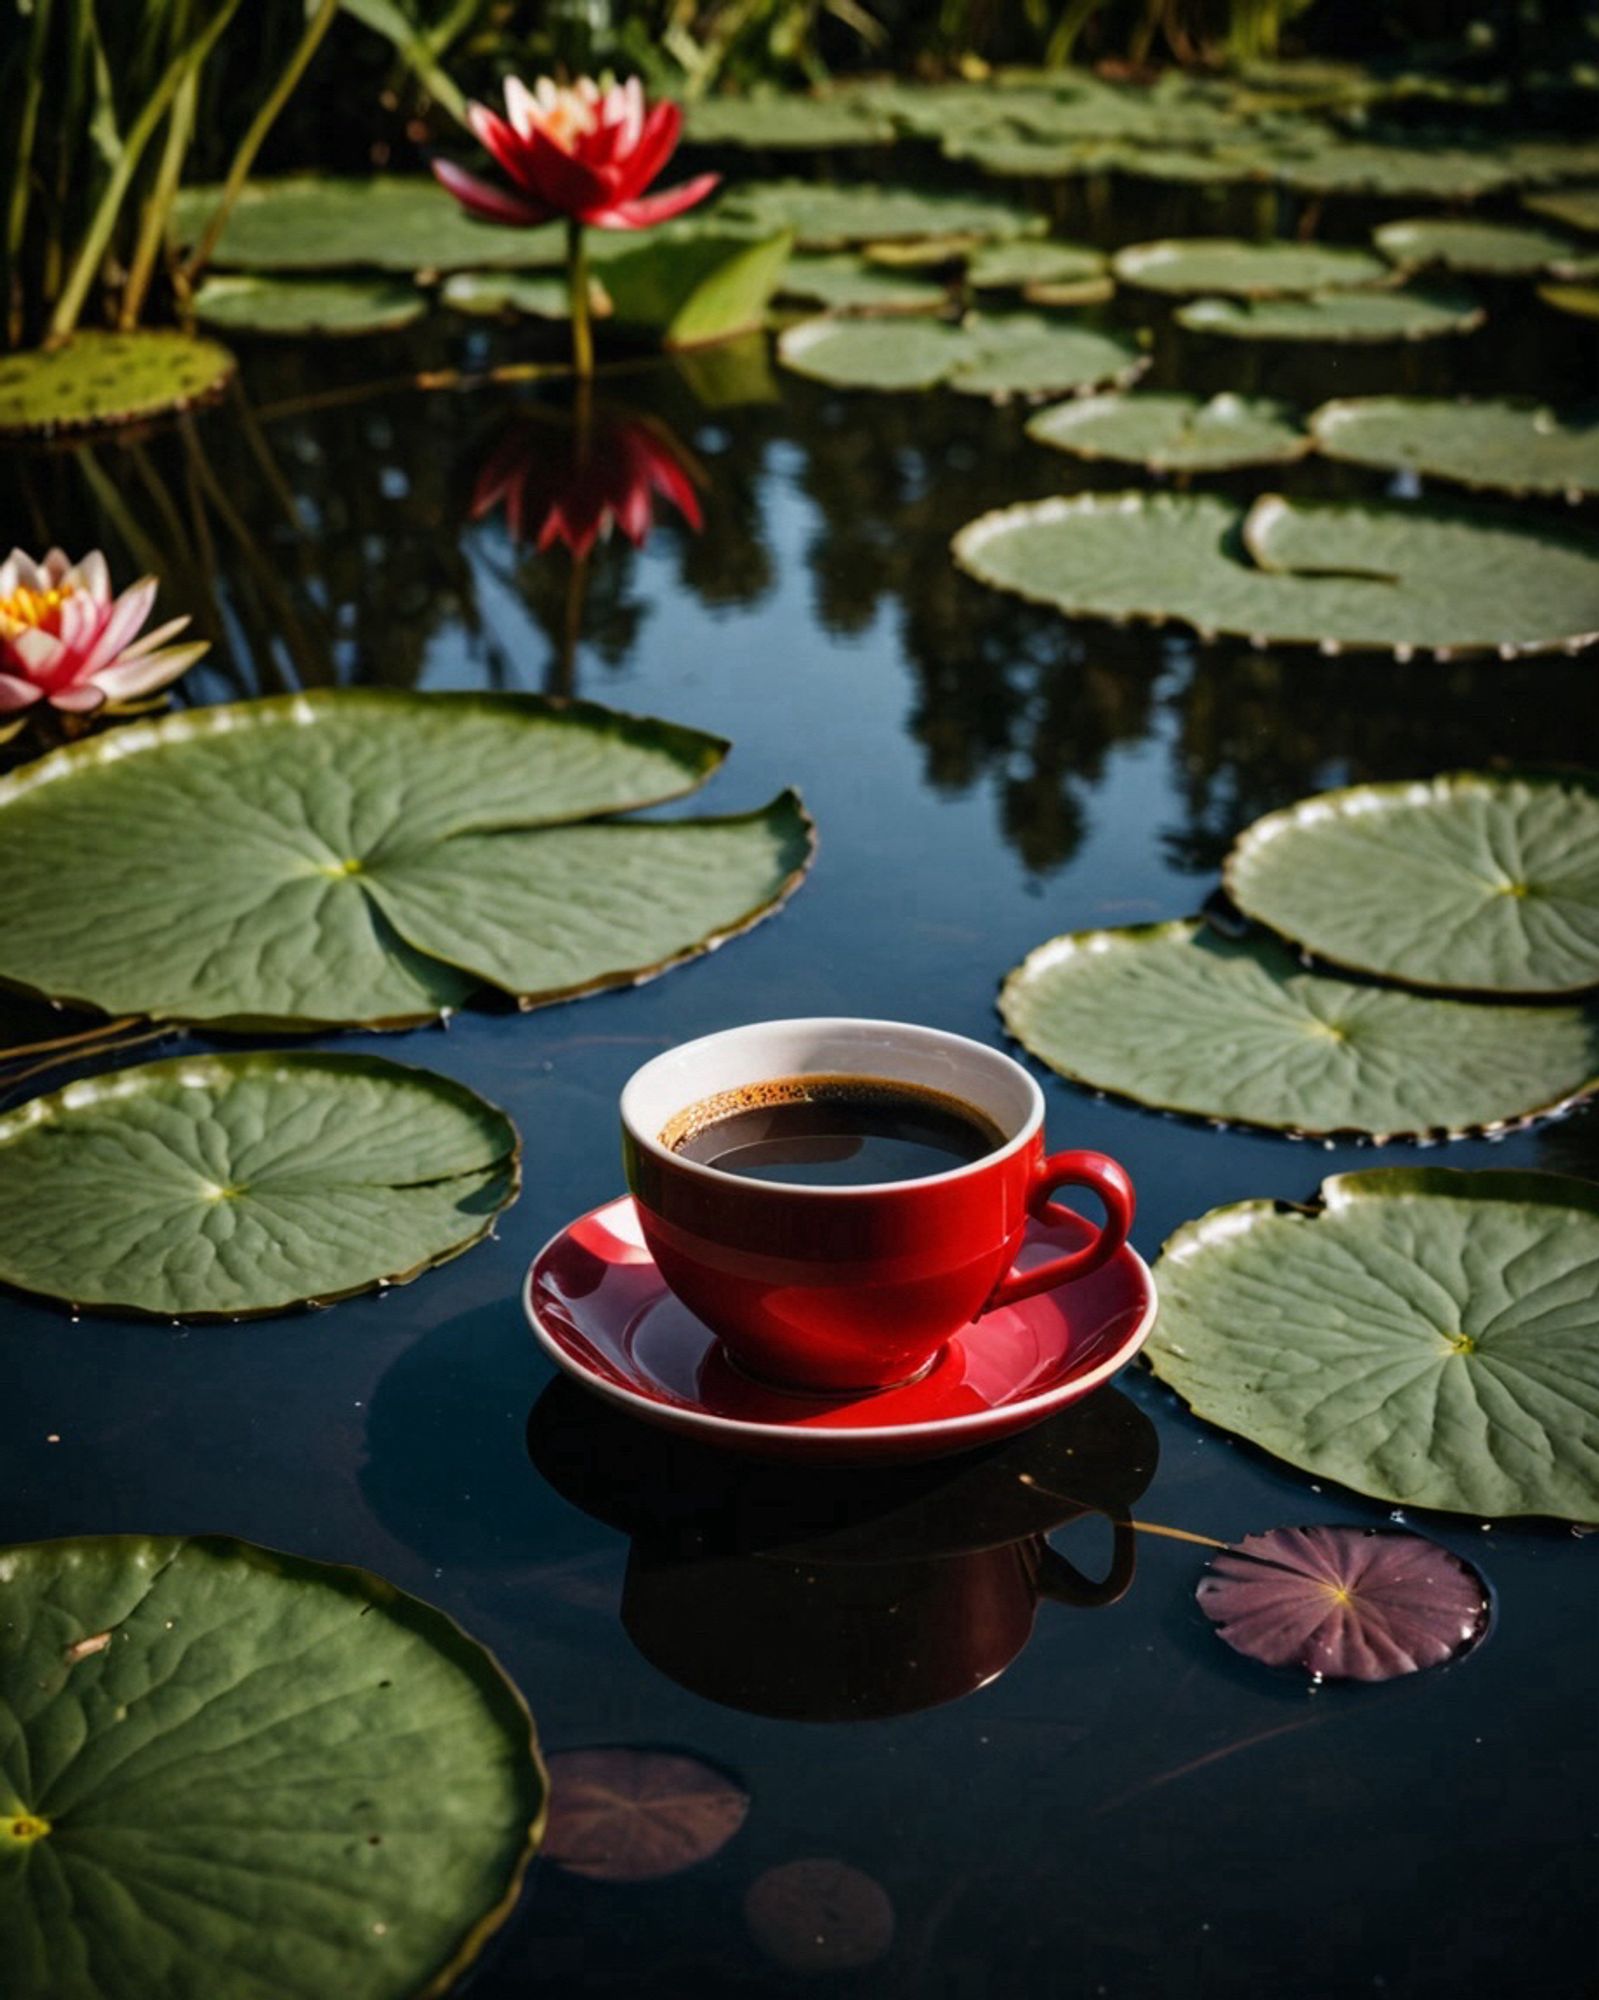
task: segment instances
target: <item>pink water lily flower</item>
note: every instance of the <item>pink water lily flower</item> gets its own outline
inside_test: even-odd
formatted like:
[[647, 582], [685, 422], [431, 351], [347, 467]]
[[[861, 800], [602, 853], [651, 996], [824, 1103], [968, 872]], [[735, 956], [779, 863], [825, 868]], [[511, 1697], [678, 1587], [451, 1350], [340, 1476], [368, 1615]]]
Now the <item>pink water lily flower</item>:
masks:
[[163, 644], [189, 625], [182, 616], [139, 638], [157, 595], [157, 580], [147, 576], [113, 598], [106, 559], [98, 549], [74, 563], [57, 547], [38, 562], [16, 548], [0, 567], [0, 718], [44, 702], [66, 713], [85, 714], [154, 692], [174, 680], [207, 650], [205, 642], [174, 646]]

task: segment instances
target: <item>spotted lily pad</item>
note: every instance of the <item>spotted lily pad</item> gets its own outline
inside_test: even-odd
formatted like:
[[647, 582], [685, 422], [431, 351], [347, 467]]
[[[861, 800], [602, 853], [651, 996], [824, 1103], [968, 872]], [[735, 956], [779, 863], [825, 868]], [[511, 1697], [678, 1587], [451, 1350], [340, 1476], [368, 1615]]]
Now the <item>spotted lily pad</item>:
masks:
[[1117, 252], [1112, 264], [1119, 282], [1174, 295], [1216, 293], [1247, 298], [1313, 293], [1382, 282], [1391, 275], [1385, 261], [1363, 250], [1291, 241], [1253, 242], [1220, 238], [1169, 239], [1133, 245]]
[[1523, 195], [1523, 206], [1537, 214], [1587, 234], [1599, 232], [1599, 185], [1593, 186], [1564, 188], [1551, 192]]
[[1134, 380], [1148, 365], [1148, 356], [1132, 338], [1038, 315], [971, 315], [962, 323], [876, 324], [825, 319], [805, 321], [785, 331], [779, 341], [779, 360], [795, 371], [843, 387], [907, 391], [943, 383], [960, 392], [1002, 399], [1009, 395], [1046, 395]]
[[718, 205], [717, 215], [737, 218], [775, 230], [790, 229], [801, 249], [827, 249], [895, 240], [955, 236], [977, 242], [1043, 233], [1044, 218], [986, 196], [857, 183], [830, 185], [798, 180], [737, 183]]
[[896, 127], [860, 93], [811, 96], [790, 93], [702, 99], [685, 107], [684, 143], [735, 147], [761, 151], [814, 151], [893, 142]]
[[1216, 1209], [1169, 1238], [1156, 1269], [1162, 1311], [1146, 1353], [1154, 1371], [1200, 1415], [1310, 1474], [1382, 1500], [1487, 1518], [1530, 1514], [1599, 1523], [1599, 1188], [1588, 1182], [1546, 1174], [1402, 1169], [1344, 1174], [1327, 1180], [1308, 1212], [1257, 1199]]
[[286, 1053], [179, 1058], [84, 1079], [0, 1116], [0, 1203], [10, 1220], [0, 1250], [0, 1282], [85, 1307], [183, 1318], [252, 1316], [408, 1280], [479, 1241], [517, 1189], [517, 1134], [503, 1113], [449, 1079], [370, 1056]]
[[1599, 492], [1599, 404], [1561, 410], [1529, 402], [1437, 398], [1371, 397], [1333, 401], [1314, 412], [1309, 420], [1317, 448], [1327, 457], [1384, 470], [1408, 471], [1477, 488], [1578, 499]]
[[0, 1885], [0, 1987], [10, 2000], [106, 2000], [110, 1994], [338, 1995], [340, 2000], [413, 2000], [446, 1994], [510, 1910], [543, 1819], [545, 1786], [525, 1707], [490, 1656], [442, 1614], [371, 1575], [218, 1538], [111, 1536], [0, 1549]]
[[1092, 247], [1049, 239], [1035, 238], [985, 245], [973, 253], [966, 266], [966, 281], [975, 290], [1025, 289], [1039, 284], [1058, 285], [1103, 279], [1109, 264], [1104, 254]]
[[1403, 219], [1382, 225], [1374, 233], [1374, 243], [1392, 263], [1408, 270], [1437, 267], [1462, 274], [1511, 277], [1536, 274], [1571, 252], [1571, 239], [1543, 229], [1451, 217]]
[[1387, 1681], [1447, 1662], [1471, 1648], [1486, 1630], [1491, 1610], [1486, 1588], [1477, 1570], [1435, 1542], [1410, 1533], [1343, 1526], [1311, 1526], [1251, 1535], [1215, 1556], [1196, 1593], [1200, 1607], [1229, 1647], [1266, 1665], [1299, 1667], [1316, 1679]]
[[1089, 460], [1105, 459], [1136, 464], [1164, 474], [1213, 471], [1296, 460], [1311, 447], [1293, 406], [1274, 400], [1225, 393], [1206, 400], [1180, 393], [1134, 393], [1085, 397], [1042, 412], [1028, 424], [1028, 435], [1038, 441]]
[[531, 1004], [637, 980], [706, 949], [764, 915], [795, 887], [809, 859], [809, 823], [792, 792], [759, 811], [728, 819], [617, 820], [608, 816], [695, 790], [726, 754], [721, 740], [659, 721], [524, 695], [424, 694], [375, 689], [326, 691], [179, 713], [70, 745], [0, 780], [0, 836], [12, 858], [0, 877], [0, 981], [112, 1012], [241, 1026], [391, 1025], [436, 1018], [488, 983]]
[[830, 312], [862, 315], [939, 312], [948, 304], [949, 294], [945, 285], [911, 272], [896, 271], [873, 264], [851, 253], [802, 255], [789, 260], [778, 286], [781, 297], [799, 300]]
[[1352, 290], [1281, 299], [1199, 298], [1177, 309], [1177, 322], [1189, 330], [1236, 339], [1354, 344], [1412, 341], [1474, 331], [1486, 317], [1479, 301], [1465, 290], [1435, 284], [1407, 286], [1396, 290]]
[[1463, 773], [1412, 783], [1364, 785], [1311, 798], [1257, 821], [1240, 836], [1224, 866], [1224, 882], [1240, 910], [1333, 964], [1434, 989], [1529, 996], [1571, 994], [1599, 985], [1599, 779], [1591, 774], [1537, 776]]
[[86, 331], [59, 348], [0, 356], [0, 437], [126, 423], [179, 410], [217, 396], [234, 372], [234, 358], [218, 343], [169, 331], [106, 332]]
[[654, 1881], [679, 1873], [717, 1854], [740, 1829], [749, 1811], [749, 1794], [726, 1773], [700, 1759], [675, 1752], [616, 1746], [558, 1752], [550, 1760], [551, 1806], [545, 1846], [546, 1858], [565, 1870], [591, 1879], [614, 1882]]
[[1293, 502], [1267, 494], [1247, 510], [1218, 496], [1133, 493], [1057, 497], [996, 510], [967, 525], [953, 540], [958, 563], [984, 582], [1078, 616], [1182, 620], [1207, 635], [1224, 632], [1260, 641], [1395, 650], [1537, 652], [1589, 643], [1599, 634], [1599, 557], [1590, 540], [1473, 507], [1388, 503]]
[[1035, 1055], [1071, 1080], [1158, 1108], [1216, 1120], [1317, 1135], [1348, 1132], [1385, 1139], [1496, 1128], [1565, 1106], [1599, 1086], [1599, 1012], [1572, 1007], [1496, 1006], [1430, 997], [1307, 971], [1287, 948], [1271, 939], [1228, 940], [1187, 921], [1060, 936], [1038, 947], [1005, 981], [999, 1007], [1007, 1029]]
[[195, 316], [204, 324], [227, 333], [266, 336], [360, 335], [395, 330], [411, 324], [426, 311], [426, 298], [410, 283], [379, 278], [288, 278], [243, 273], [208, 277], [194, 297]]

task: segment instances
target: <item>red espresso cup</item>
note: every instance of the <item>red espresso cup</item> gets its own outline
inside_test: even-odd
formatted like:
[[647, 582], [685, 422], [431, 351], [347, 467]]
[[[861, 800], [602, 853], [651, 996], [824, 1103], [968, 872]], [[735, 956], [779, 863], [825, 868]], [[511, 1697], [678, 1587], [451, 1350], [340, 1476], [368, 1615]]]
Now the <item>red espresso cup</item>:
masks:
[[[1044, 1097], [1032, 1077], [1007, 1055], [967, 1038], [920, 1026], [862, 1019], [825, 1017], [756, 1023], [685, 1043], [642, 1066], [621, 1096], [624, 1160], [645, 1243], [670, 1290], [715, 1333], [736, 1365], [770, 1384], [834, 1394], [892, 1386], [918, 1376], [950, 1339], [987, 1313], [1062, 1285], [1100, 1266], [1125, 1243], [1135, 1210], [1132, 1183], [1118, 1163], [1094, 1151], [1044, 1152]], [[685, 1110], [727, 1091], [807, 1075], [887, 1080], [935, 1091], [973, 1109], [1001, 1136], [994, 1149], [974, 1161], [922, 1178], [849, 1186], [786, 1185], [743, 1177], [675, 1153], [660, 1136]], [[1030, 1218], [1047, 1212], [1053, 1190], [1066, 1185], [1088, 1188], [1104, 1206], [1105, 1219], [1081, 1250], [1020, 1271], [1013, 1268]]]

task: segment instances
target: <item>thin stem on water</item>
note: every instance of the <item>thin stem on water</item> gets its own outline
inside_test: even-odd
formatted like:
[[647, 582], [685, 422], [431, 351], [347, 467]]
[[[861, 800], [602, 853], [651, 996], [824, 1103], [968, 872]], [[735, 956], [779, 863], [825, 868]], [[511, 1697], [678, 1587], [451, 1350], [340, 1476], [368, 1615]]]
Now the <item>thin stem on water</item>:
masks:
[[594, 372], [593, 346], [586, 247], [583, 223], [573, 218], [567, 222], [567, 265], [569, 300], [571, 309], [573, 366], [578, 378], [589, 378]]
[[90, 1047], [102, 1040], [121, 1035], [138, 1024], [140, 1016], [129, 1016], [115, 1019], [64, 1035], [13, 1046], [0, 1051], [0, 1067], [8, 1066], [14, 1060], [21, 1057], [69, 1049]]
[[170, 215], [193, 132], [198, 97], [199, 71], [191, 68], [178, 89], [170, 115], [167, 137], [151, 194], [147, 200], [118, 315], [118, 326], [125, 331], [137, 327], [168, 229]]
[[[85, 1051], [51, 1054], [23, 1069], [0, 1075], [0, 1096], [10, 1097], [19, 1086], [40, 1076], [49, 1074], [80, 1059]], [[147, 1028], [115, 1039], [102, 1041], [94, 1046], [92, 1053], [97, 1056], [121, 1053], [152, 1042], [170, 1038], [176, 1031], [171, 1025]]]

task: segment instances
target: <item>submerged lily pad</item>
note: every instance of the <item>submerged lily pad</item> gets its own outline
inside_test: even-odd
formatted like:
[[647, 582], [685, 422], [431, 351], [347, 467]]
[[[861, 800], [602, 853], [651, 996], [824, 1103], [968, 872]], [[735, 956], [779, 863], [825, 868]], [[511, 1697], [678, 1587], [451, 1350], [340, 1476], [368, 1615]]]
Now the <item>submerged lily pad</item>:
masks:
[[242, 1026], [392, 1025], [436, 1018], [488, 983], [532, 1004], [638, 980], [707, 949], [763, 916], [795, 887], [810, 857], [810, 830], [797, 796], [786, 793], [758, 812], [719, 820], [619, 821], [607, 816], [694, 791], [726, 754], [721, 740], [659, 721], [526, 695], [418, 694], [375, 689], [324, 691], [180, 713], [70, 745], [0, 780], [0, 835], [13, 859], [0, 876], [0, 981], [114, 1013]]
[[405, 1281], [475, 1244], [517, 1191], [517, 1138], [508, 1118], [469, 1090], [445, 1078], [369, 1056], [287, 1053], [178, 1058], [84, 1079], [0, 1117], [0, 1203], [9, 1219], [0, 1253], [0, 1282], [86, 1307], [186, 1318], [255, 1315]]
[[1535, 213], [1587, 234], [1599, 232], [1599, 186], [1565, 188], [1552, 192], [1522, 195], [1523, 206]]
[[957, 561], [979, 580], [1077, 616], [1182, 620], [1206, 634], [1225, 633], [1266, 642], [1396, 650], [1539, 652], [1588, 644], [1599, 634], [1599, 554], [1590, 540], [1467, 506], [1289, 501], [1267, 494], [1248, 509], [1218, 496], [1129, 493], [1056, 497], [996, 510], [967, 525], [953, 540]]
[[971, 315], [962, 323], [877, 324], [828, 318], [804, 321], [779, 336], [779, 360], [796, 372], [842, 387], [903, 391], [928, 388], [942, 382], [959, 392], [1001, 398], [1010, 395], [1047, 395], [1131, 381], [1150, 364], [1143, 349], [1129, 337], [1039, 315]]
[[545, 1858], [565, 1870], [595, 1880], [615, 1882], [652, 1881], [675, 1875], [714, 1856], [737, 1834], [749, 1812], [749, 1794], [717, 1767], [681, 1753], [618, 1746], [557, 1752], [550, 1760], [551, 1806], [545, 1844]]
[[778, 284], [779, 295], [818, 306], [831, 313], [870, 315], [939, 312], [948, 303], [949, 293], [943, 284], [913, 274], [880, 267], [850, 253], [801, 255], [789, 261]]
[[1224, 863], [1224, 884], [1241, 911], [1335, 965], [1440, 990], [1533, 996], [1572, 994], [1599, 984], [1599, 777], [1463, 773], [1423, 782], [1363, 785], [1314, 797], [1257, 821], [1241, 835]]
[[1, 1549], [0, 1711], [8, 1720], [0, 1762], [0, 1985], [9, 2000], [105, 2000], [108, 1994], [337, 1995], [340, 2000], [420, 2000], [448, 1992], [510, 1910], [542, 1823], [546, 1788], [525, 1707], [490, 1656], [444, 1615], [372, 1575], [217, 1538], [106, 1536]]
[[786, 1972], [815, 1976], [848, 1973], [878, 1962], [892, 1949], [895, 1927], [893, 1904], [877, 1880], [844, 1862], [826, 1858], [806, 1858], [767, 1869], [748, 1887], [743, 1906], [747, 1929], [762, 1952]]
[[1024, 289], [1039, 284], [1059, 285], [1103, 278], [1108, 268], [1107, 256], [1092, 247], [1049, 239], [1035, 238], [983, 246], [972, 254], [966, 268], [966, 282], [974, 289]]
[[242, 273], [212, 276], [203, 283], [193, 300], [196, 317], [204, 324], [225, 332], [266, 336], [359, 335], [395, 330], [411, 324], [425, 313], [427, 300], [411, 283], [377, 278], [286, 278]]
[[1495, 1128], [1563, 1107], [1599, 1087], [1599, 1012], [1572, 1007], [1497, 1006], [1430, 997], [1306, 971], [1289, 949], [1271, 939], [1224, 940], [1195, 920], [1060, 936], [1038, 947], [1005, 981], [999, 1007], [1007, 1029], [1035, 1055], [1071, 1080], [1157, 1108], [1215, 1120], [1317, 1135], [1348, 1132], [1383, 1138]]
[[1028, 424], [1028, 435], [1037, 441], [1090, 460], [1105, 459], [1142, 465], [1155, 472], [1173, 473], [1212, 471], [1295, 460], [1308, 451], [1311, 442], [1292, 406], [1272, 399], [1241, 397], [1227, 392], [1204, 401], [1194, 395], [1139, 392], [1086, 397], [1040, 413]]
[[170, 331], [80, 332], [60, 348], [0, 355], [0, 436], [51, 432], [130, 422], [183, 409], [217, 395], [234, 373], [234, 358], [218, 343]]
[[1512, 276], [1536, 274], [1571, 252], [1570, 239], [1539, 228], [1448, 217], [1403, 219], [1382, 225], [1374, 233], [1375, 244], [1392, 263], [1408, 270], [1434, 266], [1467, 275]]
[[1176, 319], [1187, 330], [1239, 339], [1360, 344], [1422, 339], [1473, 332], [1486, 317], [1479, 300], [1464, 290], [1437, 284], [1389, 290], [1337, 291], [1302, 297], [1257, 300], [1211, 297], [1196, 299], [1178, 309]]
[[774, 229], [790, 229], [801, 249], [835, 248], [894, 240], [956, 236], [977, 242], [1043, 233], [1044, 218], [985, 196], [858, 183], [830, 185], [804, 181], [742, 182], [731, 189], [718, 205], [717, 213]]
[[1408, 471], [1481, 489], [1560, 496], [1573, 500], [1599, 491], [1599, 405], [1556, 409], [1528, 402], [1436, 398], [1370, 397], [1329, 402], [1308, 419], [1318, 449], [1327, 457], [1384, 470]]
[[1267, 1665], [1299, 1667], [1317, 1679], [1390, 1680], [1448, 1662], [1472, 1647], [1487, 1628], [1491, 1609], [1486, 1588], [1477, 1570], [1438, 1544], [1410, 1533], [1343, 1526], [1311, 1526], [1251, 1535], [1216, 1555], [1196, 1592], [1199, 1606], [1231, 1648]]
[[1167, 239], [1132, 245], [1118, 252], [1112, 262], [1117, 278], [1122, 282], [1165, 293], [1180, 294], [1217, 293], [1248, 298], [1320, 292], [1379, 283], [1391, 276], [1383, 259], [1359, 249], [1286, 241], [1253, 242], [1221, 238]]
[[1257, 1199], [1216, 1209], [1171, 1236], [1155, 1269], [1162, 1311], [1145, 1353], [1156, 1374], [1202, 1416], [1319, 1479], [1332, 1479], [1373, 1498], [1488, 1518], [1530, 1514], [1599, 1523], [1599, 1187], [1547, 1174], [1405, 1169], [1350, 1173], [1328, 1179], [1310, 1213]]

